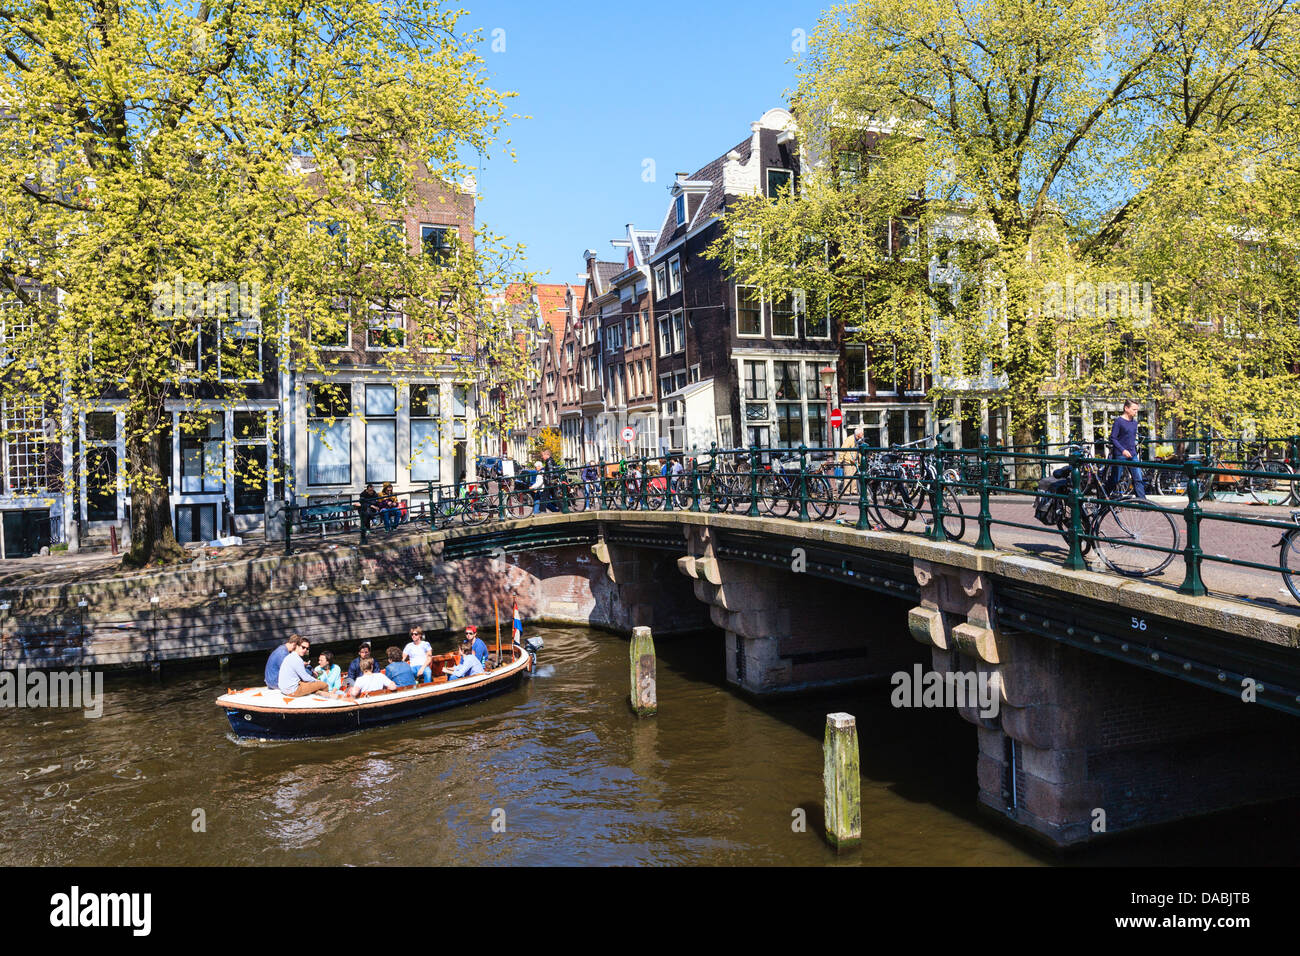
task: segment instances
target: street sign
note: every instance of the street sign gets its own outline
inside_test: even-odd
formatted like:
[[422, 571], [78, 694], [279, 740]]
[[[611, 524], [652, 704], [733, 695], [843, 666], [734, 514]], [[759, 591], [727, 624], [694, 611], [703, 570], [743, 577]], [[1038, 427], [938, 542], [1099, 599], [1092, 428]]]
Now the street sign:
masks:
[[842, 410], [837, 408], [831, 411], [830, 416], [830, 423], [832, 427], [837, 428], [841, 427], [843, 419]]
[[636, 436], [635, 428], [628, 426], [622, 429], [621, 433], [621, 437], [623, 441], [629, 444], [633, 442]]

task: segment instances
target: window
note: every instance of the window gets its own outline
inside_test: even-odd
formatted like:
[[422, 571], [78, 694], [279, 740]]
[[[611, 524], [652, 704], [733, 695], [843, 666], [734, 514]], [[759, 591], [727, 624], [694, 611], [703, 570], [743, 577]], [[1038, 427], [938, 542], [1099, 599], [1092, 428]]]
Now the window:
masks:
[[[44, 430], [44, 418], [39, 400], [32, 396], [19, 396], [5, 401], [3, 435], [5, 450], [4, 463], [6, 471], [5, 487], [8, 494], [35, 494], [48, 490], [49, 481], [48, 454]], [[113, 420], [113, 438], [116, 438], [116, 419], [113, 413], [107, 413]]]
[[365, 450], [366, 454], [365, 471], [365, 481], [377, 483], [396, 481], [395, 415], [396, 411], [396, 388], [391, 385], [367, 385], [365, 389]]
[[674, 351], [681, 351], [685, 349], [684, 314], [681, 310], [672, 314], [673, 337]]
[[34, 300], [33, 305], [26, 305], [18, 297], [7, 291], [0, 292], [0, 340], [5, 346], [0, 355], [0, 364], [12, 361], [12, 356], [8, 354], [12, 349], [21, 348], [24, 339], [33, 327], [33, 320], [36, 308], [35, 301], [40, 299], [36, 289], [27, 289], [28, 296]]
[[762, 361], [743, 361], [742, 366], [742, 382], [746, 421], [766, 421], [769, 416], [767, 401], [768, 393], [767, 384], [767, 364]]
[[230, 382], [258, 382], [262, 377], [261, 320], [251, 319], [219, 320], [218, 325], [218, 338], [220, 345], [218, 352], [219, 380]]
[[347, 484], [351, 482], [350, 436], [351, 432], [351, 384], [322, 384], [311, 386], [309, 397], [308, 448], [308, 485]]
[[677, 226], [683, 226], [686, 222], [686, 198], [685, 194], [679, 194], [674, 201], [675, 220]]
[[698, 382], [700, 379], [700, 364], [690, 366], [688, 370], [688, 384], [692, 384]]
[[615, 352], [622, 349], [622, 324], [615, 324], [610, 326], [606, 330], [606, 350], [609, 352]]
[[[830, 337], [830, 317], [829, 296], [814, 294], [805, 309], [805, 302], [798, 303], [799, 310], [802, 314], [805, 330], [805, 337], [809, 338], [826, 339]], [[799, 292], [800, 297], [804, 299], [804, 294]]]
[[236, 514], [258, 514], [264, 511], [269, 484], [268, 478], [270, 418], [268, 411], [235, 411], [233, 415], [234, 455], [234, 509]]
[[841, 189], [848, 189], [858, 184], [861, 178], [862, 156], [858, 151], [842, 151], [837, 154], [837, 179]]
[[919, 222], [915, 217], [904, 217], [900, 218], [891, 218], [892, 251], [905, 261], [916, 261], [918, 257]]
[[674, 257], [668, 262], [669, 294], [674, 294], [681, 290], [681, 273], [680, 258]]
[[737, 306], [737, 335], [744, 337], [761, 337], [763, 333], [763, 326], [761, 296], [761, 290], [755, 287], [736, 286]]
[[471, 398], [468, 385], [453, 385], [452, 392], [453, 439], [465, 439], [467, 435], [467, 425], [466, 421], [467, 411], [471, 403]]
[[671, 320], [670, 316], [665, 315], [658, 318], [659, 346], [659, 355], [664, 356], [672, 353], [672, 343]]
[[716, 435], [719, 449], [730, 449], [732, 444], [732, 421], [730, 417], [717, 417], [716, 422]]
[[452, 264], [454, 260], [454, 243], [455, 227], [421, 224], [421, 245], [423, 254], [431, 261], [438, 265], [445, 265]]
[[405, 347], [406, 338], [405, 317], [402, 312], [388, 309], [370, 309], [367, 316], [367, 348], [376, 351], [399, 350]]
[[660, 264], [655, 267], [655, 287], [657, 299], [663, 299], [668, 295], [666, 279], [666, 272], [664, 264]]
[[181, 471], [181, 490], [182, 494], [199, 493], [219, 493], [225, 490], [224, 415], [220, 413], [204, 413], [184, 416], [181, 420], [180, 439]]
[[406, 234], [404, 224], [396, 219], [381, 224], [376, 232], [375, 241], [375, 258], [377, 262], [390, 263], [397, 262], [399, 256], [406, 252]]
[[785, 448], [796, 447], [803, 442], [803, 429], [802, 406], [799, 402], [778, 402], [776, 406], [777, 432], [777, 446]]
[[857, 393], [864, 394], [869, 391], [866, 346], [862, 344], [848, 344], [844, 345], [845, 367], [844, 377], [846, 394], [852, 394]]
[[767, 194], [769, 198], [776, 198], [784, 190], [793, 190], [793, 174], [791, 170], [770, 167], [767, 171]]
[[403, 192], [402, 175], [399, 169], [385, 169], [373, 162], [366, 165], [366, 182], [371, 194], [372, 201], [394, 205], [400, 203]]
[[635, 316], [630, 316], [625, 320], [626, 336], [626, 342], [629, 347], [637, 344], [637, 321]]
[[347, 299], [340, 299], [334, 303], [320, 322], [313, 322], [311, 332], [311, 340], [318, 348], [326, 350], [347, 350], [350, 346], [350, 305]]
[[774, 363], [775, 379], [775, 397], [777, 401], [796, 401], [800, 399], [800, 362], [779, 361]]
[[797, 316], [802, 309], [803, 293], [799, 289], [788, 292], [782, 292], [775, 295], [772, 301], [772, 337], [777, 338], [794, 338], [797, 334]]

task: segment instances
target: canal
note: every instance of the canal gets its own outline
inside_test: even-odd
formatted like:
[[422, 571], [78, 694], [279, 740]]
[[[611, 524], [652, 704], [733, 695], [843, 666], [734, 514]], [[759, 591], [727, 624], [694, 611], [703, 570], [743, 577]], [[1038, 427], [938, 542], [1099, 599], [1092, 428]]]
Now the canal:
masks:
[[[210, 667], [171, 671], [160, 683], [140, 676], [108, 680], [102, 718], [88, 720], [77, 710], [0, 711], [6, 796], [0, 811], [0, 863], [47, 865], [493, 864], [958, 865], [1293, 863], [1300, 843], [1300, 803], [1277, 804], [1183, 823], [1062, 858], [1038, 848], [975, 810], [975, 730], [951, 712], [891, 709], [887, 685], [758, 704], [728, 689], [723, 680], [720, 634], [658, 640], [660, 715], [638, 721], [627, 706], [627, 639], [593, 629], [528, 628], [546, 641], [536, 679], [507, 696], [411, 722], [326, 741], [237, 745], [213, 700], [226, 687], [260, 684], [260, 661], [240, 662], [223, 682]], [[839, 709], [857, 715], [862, 749], [864, 847], [839, 857], [821, 840], [821, 744], [825, 713]]]

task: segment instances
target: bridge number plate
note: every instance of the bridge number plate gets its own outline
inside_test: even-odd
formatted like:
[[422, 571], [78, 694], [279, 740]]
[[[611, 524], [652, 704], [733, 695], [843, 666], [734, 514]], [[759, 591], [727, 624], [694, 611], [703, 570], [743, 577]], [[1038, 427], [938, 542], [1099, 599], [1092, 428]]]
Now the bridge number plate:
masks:
[[1147, 631], [1147, 623], [1144, 618], [1132, 617], [1131, 620], [1131, 628], [1142, 631]]

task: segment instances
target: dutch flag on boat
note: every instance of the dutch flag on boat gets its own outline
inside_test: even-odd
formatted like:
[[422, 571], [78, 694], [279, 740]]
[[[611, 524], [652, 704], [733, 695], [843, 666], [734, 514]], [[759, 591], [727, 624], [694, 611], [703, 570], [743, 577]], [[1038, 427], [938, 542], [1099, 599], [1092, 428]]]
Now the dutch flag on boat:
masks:
[[515, 601], [513, 611], [513, 643], [522, 647], [522, 617]]

